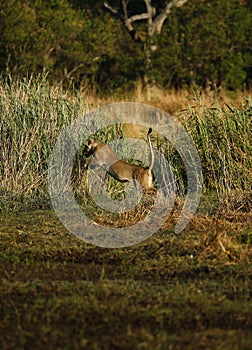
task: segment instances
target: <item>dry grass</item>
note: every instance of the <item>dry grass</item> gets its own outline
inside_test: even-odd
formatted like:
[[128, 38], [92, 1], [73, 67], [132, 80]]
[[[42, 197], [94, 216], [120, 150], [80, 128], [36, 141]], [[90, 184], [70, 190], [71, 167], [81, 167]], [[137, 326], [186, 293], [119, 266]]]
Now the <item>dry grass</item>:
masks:
[[197, 214], [187, 229], [179, 237], [172, 233], [172, 222], [177, 214], [176, 210], [169, 224], [146, 241], [136, 246], [123, 249], [107, 249], [91, 246], [69, 234], [60, 223], [53, 212], [44, 210], [0, 216], [1, 229], [0, 236], [0, 271], [2, 278], [0, 288], [0, 346], [2, 350], [27, 349], [105, 349], [196, 349], [250, 349], [252, 344], [251, 331], [251, 260], [252, 256], [251, 241], [241, 241], [243, 234], [251, 232], [251, 221], [246, 223], [236, 222], [214, 216]]
[[[61, 130], [76, 118], [90, 111], [93, 107], [118, 100], [119, 98], [102, 99], [80, 92], [64, 91], [59, 87], [50, 86], [44, 77], [32, 77], [21, 81], [8, 81], [2, 80], [0, 84], [1, 114], [1, 125], [0, 173], [2, 178], [0, 195], [2, 207], [6, 207], [8, 197], [14, 202], [26, 203], [28, 198], [32, 198], [35, 205], [44, 196], [47, 202], [47, 169], [52, 150]], [[231, 95], [223, 91], [221, 96], [212, 96], [203, 92], [199, 93], [191, 91], [171, 91], [167, 92], [156, 90], [151, 101], [146, 101], [146, 96], [138, 91], [132, 96], [121, 96], [121, 100], [127, 100], [150, 103], [167, 111], [174, 112], [182, 122], [197, 148], [201, 159], [204, 179], [205, 191], [217, 190], [219, 199], [228, 198], [233, 195], [243, 196], [244, 191], [248, 192], [252, 182], [251, 125], [251, 97], [251, 93], [237, 93]], [[167, 143], [162, 141], [158, 147], [171, 161], [180, 185], [184, 183], [183, 174], [183, 165], [174, 150], [167, 147]], [[109, 129], [105, 129], [99, 135], [104, 143], [113, 138], [122, 137], [123, 133]], [[139, 130], [126, 130], [127, 134], [139, 133]], [[81, 166], [78, 171], [83, 174]]]
[[157, 88], [154, 88], [149, 99], [147, 94], [143, 92], [140, 83], [134, 92], [128, 95], [124, 95], [116, 97], [112, 96], [108, 99], [93, 97], [88, 94], [84, 96], [87, 96], [91, 105], [102, 105], [115, 102], [128, 101], [149, 104], [161, 109], [168, 113], [177, 115], [182, 111], [187, 109], [193, 106], [200, 101], [200, 105], [210, 108], [217, 104], [221, 106], [230, 105], [240, 109], [246, 99], [252, 100], [252, 91], [238, 91], [230, 92], [223, 89], [220, 91], [207, 91], [196, 89], [187, 89], [179, 90], [173, 89], [165, 90]]
[[[4, 350], [22, 349], [93, 349], [179, 349], [252, 349], [251, 331], [252, 319], [251, 289], [252, 231], [251, 164], [251, 105], [243, 97], [242, 93], [231, 96], [223, 93], [216, 103], [215, 96], [185, 91], [157, 91], [150, 101], [138, 90], [133, 96], [105, 99], [100, 99], [82, 92], [78, 93], [64, 92], [60, 87], [50, 87], [45, 80], [30, 80], [19, 82], [0, 82], [0, 134], [1, 138], [0, 161], [1, 186], [0, 191], [1, 208], [0, 217], [0, 348]], [[171, 113], [176, 113], [187, 128], [199, 150], [206, 182], [202, 199], [198, 211], [186, 229], [179, 235], [175, 235], [173, 230], [181, 211], [185, 193], [182, 188], [172, 213], [163, 226], [152, 237], [138, 245], [122, 249], [109, 249], [92, 246], [71, 235], [61, 224], [53, 211], [43, 209], [50, 206], [47, 196], [47, 162], [60, 131], [75, 118], [94, 107], [120, 100], [149, 103]], [[84, 179], [81, 158], [74, 173], [76, 195], [87, 214], [102, 225], [117, 227], [133, 224], [144, 218], [152, 208], [154, 196], [144, 197], [142, 202], [128, 213], [110, 214], [98, 209], [90, 200], [85, 183], [79, 186]], [[118, 185], [107, 181], [111, 196], [122, 196], [122, 190]], [[184, 181], [175, 153], [170, 153], [180, 181]], [[97, 135], [105, 141], [118, 134], [108, 130]]]

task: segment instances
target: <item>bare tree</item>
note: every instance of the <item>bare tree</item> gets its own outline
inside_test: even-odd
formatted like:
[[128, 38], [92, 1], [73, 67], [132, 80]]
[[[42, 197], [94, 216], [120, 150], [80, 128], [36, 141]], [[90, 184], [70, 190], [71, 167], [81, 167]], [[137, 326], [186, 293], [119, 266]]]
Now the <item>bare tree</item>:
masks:
[[[143, 77], [143, 85], [147, 92], [148, 98], [150, 98], [149, 94], [152, 86], [155, 85], [155, 78], [151, 76], [152, 62], [152, 58], [154, 53], [157, 49], [156, 41], [154, 40], [155, 36], [160, 34], [165, 21], [172, 11], [172, 8], [176, 7], [180, 7], [185, 4], [188, 0], [175, 0], [163, 2], [163, 6], [153, 6], [153, 0], [138, 0], [138, 3], [143, 2], [144, 12], [140, 13], [133, 13], [134, 5], [136, 5], [136, 1], [130, 0], [121, 0], [119, 1], [104, 1], [104, 6], [112, 15], [121, 20], [121, 21], [131, 36], [134, 41], [141, 44], [144, 51], [145, 63], [145, 73]], [[139, 30], [138, 32], [136, 24], [134, 27], [135, 22], [140, 22], [138, 21], [146, 22], [146, 32], [144, 36]], [[115, 2], [117, 6], [113, 4]], [[160, 10], [159, 7], [163, 7]]]

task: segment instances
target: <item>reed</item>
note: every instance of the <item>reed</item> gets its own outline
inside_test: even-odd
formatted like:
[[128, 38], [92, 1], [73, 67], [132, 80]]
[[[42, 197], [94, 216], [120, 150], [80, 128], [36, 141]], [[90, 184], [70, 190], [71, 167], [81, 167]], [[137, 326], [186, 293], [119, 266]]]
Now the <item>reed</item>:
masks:
[[188, 132], [191, 136], [198, 150], [202, 164], [205, 188], [207, 191], [216, 190], [219, 196], [227, 196], [236, 191], [247, 192], [251, 191], [252, 175], [252, 126], [251, 119], [252, 111], [251, 102], [247, 101], [239, 109], [227, 104], [220, 106], [217, 102], [213, 107], [209, 108], [202, 105], [199, 99], [195, 105], [188, 108], [188, 110], [183, 116], [183, 122]]
[[46, 188], [48, 161], [51, 155], [53, 147], [61, 130], [70, 123], [74, 117], [85, 110], [85, 106], [78, 95], [73, 96], [69, 92], [65, 93], [60, 87], [55, 87], [49, 86], [45, 76], [29, 77], [14, 82], [10, 75], [7, 79], [0, 78], [0, 135], [1, 139], [0, 158], [1, 194], [1, 199], [11, 198], [22, 202], [27, 198], [36, 198], [46, 194]]
[[[60, 132], [76, 118], [88, 112], [96, 103], [83, 93], [72, 90], [65, 91], [59, 86], [50, 86], [47, 81], [46, 76], [34, 76], [13, 81], [10, 75], [7, 79], [0, 76], [0, 173], [1, 179], [0, 196], [1, 208], [5, 207], [7, 202], [14, 208], [19, 202], [22, 206], [29, 202], [36, 206], [44, 203], [48, 206], [47, 179], [48, 161]], [[252, 109], [250, 100], [245, 100], [241, 107], [234, 107], [229, 104], [221, 104], [216, 103], [210, 107], [204, 105], [198, 96], [191, 105], [192, 99], [188, 100], [188, 107], [177, 115], [192, 138], [201, 158], [204, 180], [204, 186], [205, 192], [215, 191], [220, 199], [237, 191], [242, 193], [251, 191], [252, 175], [252, 130], [251, 119]], [[154, 144], [169, 158], [182, 194], [186, 191], [186, 178], [181, 160], [175, 150], [166, 143], [153, 140]], [[125, 136], [120, 128], [101, 129], [96, 136], [104, 143]], [[76, 159], [76, 167], [73, 172], [76, 179], [81, 177], [83, 173], [83, 160], [80, 151]], [[108, 188], [115, 187], [115, 183], [108, 183]], [[118, 189], [120, 196], [122, 190], [119, 186]], [[109, 101], [100, 101], [101, 104]]]

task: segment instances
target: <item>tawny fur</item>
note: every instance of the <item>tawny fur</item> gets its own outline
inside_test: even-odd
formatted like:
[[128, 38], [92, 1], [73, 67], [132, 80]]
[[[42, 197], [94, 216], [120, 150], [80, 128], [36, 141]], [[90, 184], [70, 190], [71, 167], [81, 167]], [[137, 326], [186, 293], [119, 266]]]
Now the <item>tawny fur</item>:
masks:
[[152, 128], [149, 128], [147, 138], [151, 154], [151, 159], [149, 167], [145, 167], [134, 165], [120, 159], [113, 150], [109, 146], [98, 141], [88, 141], [84, 149], [83, 155], [86, 157], [93, 155], [92, 162], [91, 160], [90, 165], [105, 165], [108, 173], [114, 178], [118, 181], [123, 182], [133, 181], [133, 182], [137, 181], [141, 184], [144, 189], [148, 189], [153, 187], [152, 169], [154, 165], [154, 154], [153, 149], [150, 138], [150, 135], [152, 131]]

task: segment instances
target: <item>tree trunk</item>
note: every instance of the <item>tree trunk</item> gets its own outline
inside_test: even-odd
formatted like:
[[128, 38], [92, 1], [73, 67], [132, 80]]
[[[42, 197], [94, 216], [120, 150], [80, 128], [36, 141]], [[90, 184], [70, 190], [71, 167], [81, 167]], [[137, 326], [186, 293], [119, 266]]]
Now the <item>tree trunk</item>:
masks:
[[144, 82], [143, 88], [146, 93], [147, 99], [149, 102], [152, 96], [152, 91], [156, 84], [155, 78], [153, 74], [153, 55], [157, 48], [154, 44], [154, 36], [155, 32], [153, 24], [153, 20], [155, 13], [155, 8], [151, 6], [150, 1], [151, 0], [144, 0], [145, 4], [146, 4], [147, 16], [148, 16], [147, 21], [147, 38], [143, 48], [144, 50], [145, 68], [145, 72], [143, 78], [143, 84]]
[[[147, 95], [147, 99], [150, 100], [151, 98], [153, 88], [155, 88], [156, 84], [155, 78], [153, 72], [153, 55], [157, 50], [157, 46], [155, 42], [155, 36], [160, 34], [164, 23], [168, 16], [171, 12], [173, 7], [180, 7], [188, 1], [186, 0], [176, 0], [168, 1], [164, 8], [160, 11], [158, 15], [156, 13], [156, 8], [151, 5], [152, 0], [142, 0], [145, 4], [146, 8], [146, 12], [129, 16], [127, 7], [130, 0], [121, 0], [121, 4], [118, 8], [110, 4], [114, 1], [109, 2], [107, 1], [104, 2], [104, 7], [112, 13], [112, 15], [120, 19], [135, 42], [139, 43], [143, 46], [144, 54], [144, 58], [145, 72], [143, 76], [143, 88]], [[133, 28], [133, 23], [137, 21], [147, 21], [146, 40], [144, 40], [138, 32]]]

